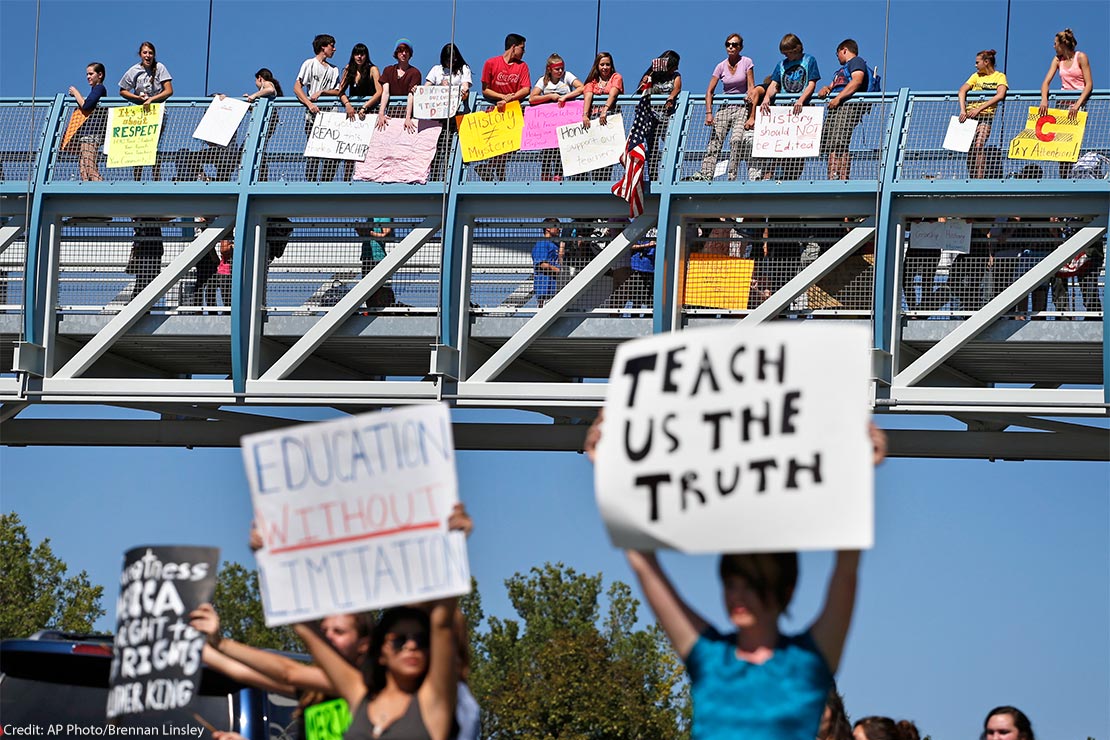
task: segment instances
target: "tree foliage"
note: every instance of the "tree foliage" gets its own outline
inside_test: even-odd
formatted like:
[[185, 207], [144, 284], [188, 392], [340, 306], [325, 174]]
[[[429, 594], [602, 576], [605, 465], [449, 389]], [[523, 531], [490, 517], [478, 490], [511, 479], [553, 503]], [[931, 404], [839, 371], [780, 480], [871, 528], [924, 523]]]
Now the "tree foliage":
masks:
[[103, 586], [91, 586], [87, 573], [83, 570], [75, 576], [67, 576], [67, 565], [53, 554], [48, 538], [33, 546], [17, 513], [0, 515], [0, 605], [0, 638], [25, 637], [45, 628], [77, 633], [91, 633], [96, 620], [106, 613], [101, 604]]
[[[473, 634], [474, 658], [470, 684], [482, 708], [485, 737], [564, 740], [602, 738], [609, 740], [688, 737], [688, 699], [682, 669], [657, 626], [636, 630], [637, 603], [627, 585], [616, 582], [606, 592], [608, 607], [603, 619], [599, 602], [602, 590], [602, 577], [579, 574], [561, 564], [547, 564], [524, 575], [518, 573], [506, 582], [509, 598], [521, 620], [490, 618], [487, 632]], [[474, 595], [467, 604], [468, 617], [482, 616]]]
[[265, 624], [257, 571], [248, 569], [238, 563], [225, 561], [218, 574], [214, 601], [214, 605], [220, 616], [222, 634], [244, 644], [260, 648], [267, 648], [297, 652], [305, 649], [290, 627], [268, 628]]

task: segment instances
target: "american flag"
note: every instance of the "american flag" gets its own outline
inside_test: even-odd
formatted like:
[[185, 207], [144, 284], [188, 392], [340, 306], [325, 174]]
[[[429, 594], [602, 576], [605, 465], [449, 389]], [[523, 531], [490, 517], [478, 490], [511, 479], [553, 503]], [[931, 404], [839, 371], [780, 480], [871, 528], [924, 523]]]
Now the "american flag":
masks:
[[636, 108], [633, 122], [624, 153], [620, 160], [626, 171], [622, 178], [611, 187], [613, 194], [627, 201], [630, 206], [630, 215], [635, 218], [644, 212], [644, 191], [643, 187], [644, 171], [649, 154], [649, 149], [656, 128], [659, 123], [659, 118], [652, 109], [650, 103], [650, 95], [643, 95]]

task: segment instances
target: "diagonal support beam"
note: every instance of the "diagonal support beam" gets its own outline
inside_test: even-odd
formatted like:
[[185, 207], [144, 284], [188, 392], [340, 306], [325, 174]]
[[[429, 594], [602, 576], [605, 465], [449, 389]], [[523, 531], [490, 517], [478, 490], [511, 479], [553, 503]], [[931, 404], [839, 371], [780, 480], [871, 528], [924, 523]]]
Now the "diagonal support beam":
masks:
[[570, 305], [608, 270], [617, 259], [650, 228], [655, 221], [655, 215], [639, 215], [575, 276], [542, 308], [466, 380], [473, 382], [487, 382], [497, 377], [538, 337], [563, 314]]
[[387, 279], [433, 236], [440, 227], [439, 217], [429, 217], [416, 227], [379, 263], [368, 273], [267, 370], [260, 376], [259, 380], [269, 381], [286, 379], [293, 372], [363, 304], [366, 299], [385, 283]]
[[853, 254], [875, 233], [875, 227], [861, 227], [854, 228], [770, 297], [738, 322], [738, 326], [755, 325], [774, 318], [788, 308], [791, 302]]
[[131, 301], [53, 376], [60, 379], [75, 378], [83, 374], [125, 333], [142, 318], [154, 303], [210, 250], [217, 241], [225, 237], [232, 227], [230, 220], [219, 219], [199, 233], [190, 245], [183, 250], [142, 292]]
[[1087, 435], [1105, 439], [1108, 432], [1106, 428], [1023, 415], [1011, 415], [977, 413], [973, 415], [953, 415], [954, 418], [968, 425], [969, 431], [978, 431], [976, 425], [988, 426], [997, 431], [1004, 431], [1011, 427], [1016, 427], [1077, 435]]
[[1106, 227], [1087, 227], [1081, 229], [974, 314], [894, 377], [892, 386], [912, 386], [917, 384], [1012, 307], [1020, 299], [1054, 274], [1069, 260], [1105, 234]]
[[24, 229], [22, 224], [16, 225], [7, 225], [0, 227], [0, 253], [2, 253], [23, 233]]

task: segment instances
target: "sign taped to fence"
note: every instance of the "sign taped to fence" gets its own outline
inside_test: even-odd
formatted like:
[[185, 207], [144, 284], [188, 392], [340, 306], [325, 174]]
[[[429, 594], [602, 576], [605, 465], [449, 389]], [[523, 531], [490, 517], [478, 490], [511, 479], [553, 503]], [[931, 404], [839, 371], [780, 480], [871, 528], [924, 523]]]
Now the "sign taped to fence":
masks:
[[89, 115], [79, 108], [75, 108], [70, 118], [63, 136], [62, 149], [66, 148], [74, 135], [88, 119]]
[[366, 156], [374, 131], [375, 115], [364, 118], [347, 119], [345, 114], [332, 111], [320, 111], [315, 117], [312, 129], [308, 137], [304, 153], [304, 157], [312, 157], [353, 161], [362, 161]]
[[563, 106], [553, 103], [530, 106], [524, 110], [524, 128], [520, 150], [531, 151], [558, 148], [560, 144], [558, 129], [568, 124], [580, 124], [583, 117], [583, 101], [579, 100], [567, 101]]
[[751, 552], [812, 549], [856, 549], [873, 545], [873, 468], [868, 430], [869, 336], [865, 327], [788, 327], [772, 326], [691, 330], [629, 341], [618, 346], [609, 383], [605, 420], [594, 471], [598, 506], [615, 547], [639, 549], [671, 548], [689, 552]]
[[624, 151], [626, 137], [622, 119], [619, 113], [608, 117], [604, 127], [595, 119], [588, 130], [579, 122], [558, 127], [557, 134], [563, 176], [573, 176], [617, 164]]
[[194, 138], [222, 146], [228, 146], [239, 127], [250, 106], [249, 102], [229, 97], [214, 97], [193, 133]]
[[687, 261], [683, 297], [683, 305], [736, 310], [747, 310], [755, 264], [753, 260], [721, 254], [692, 253]]
[[464, 535], [446, 530], [446, 520], [458, 498], [455, 456], [450, 418], [445, 404], [410, 406], [393, 411], [358, 415], [334, 421], [303, 425], [242, 437], [241, 446], [257, 524], [265, 545], [256, 553], [266, 625], [275, 626], [322, 617], [328, 614], [364, 611], [464, 594], [470, 591], [470, 576]]
[[461, 94], [461, 86], [455, 85], [421, 85], [414, 88], [413, 93], [413, 117], [422, 120], [446, 119], [456, 114], [460, 108]]
[[767, 115], [758, 111], [753, 141], [753, 156], [771, 158], [794, 158], [819, 156], [825, 109], [823, 106], [804, 106], [798, 114], [794, 114], [792, 106], [771, 106]]
[[966, 254], [970, 253], [972, 229], [971, 223], [963, 219], [948, 219], [944, 222], [931, 222], [913, 223], [910, 227], [910, 249], [946, 250]]
[[128, 716], [166, 713], [188, 706], [199, 687], [205, 636], [189, 625], [188, 614], [203, 603], [212, 601], [215, 591], [219, 552], [218, 548], [183, 546], [144, 546], [131, 549], [125, 554], [120, 583], [107, 709], [107, 717], [127, 724]]
[[107, 149], [107, 168], [153, 165], [157, 162], [158, 144], [164, 116], [164, 104], [150, 104], [109, 108], [105, 142]]
[[504, 111], [499, 111], [495, 108], [457, 117], [458, 129], [464, 162], [480, 161], [508, 152], [520, 150], [523, 131], [523, 117], [519, 101], [514, 101], [505, 105]]
[[430, 167], [435, 155], [442, 126], [438, 121], [419, 120], [416, 132], [409, 132], [404, 127], [404, 120], [399, 118], [388, 118], [386, 129], [378, 130], [363, 162], [357, 163], [354, 167], [353, 179], [358, 180], [388, 183], [427, 183]]
[[1029, 107], [1025, 128], [1010, 141], [1008, 157], [1012, 159], [1042, 161], [1075, 162], [1079, 159], [1088, 112], [1079, 111], [1075, 118], [1071, 118], [1067, 110], [1049, 109], [1045, 115], [1041, 115], [1038, 107]]

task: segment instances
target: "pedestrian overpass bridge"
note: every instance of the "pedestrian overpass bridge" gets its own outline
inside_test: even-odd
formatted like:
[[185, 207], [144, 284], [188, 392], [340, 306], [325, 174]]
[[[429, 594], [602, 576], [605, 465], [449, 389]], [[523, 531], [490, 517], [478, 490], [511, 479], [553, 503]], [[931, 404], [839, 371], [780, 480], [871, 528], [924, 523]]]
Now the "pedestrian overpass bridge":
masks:
[[[332, 407], [350, 412], [443, 400], [455, 407], [457, 445], [464, 449], [576, 450], [603, 399], [614, 348], [627, 339], [698, 326], [745, 326], [767, 321], [852, 322], [868, 327], [872, 340], [872, 403], [890, 431], [892, 454], [917, 457], [1107, 460], [1108, 363], [1102, 302], [1110, 179], [1110, 90], [1093, 94], [1082, 149], [1090, 168], [1007, 159], [1007, 144], [1022, 128], [1040, 93], [1011, 91], [993, 126], [986, 179], [968, 179], [967, 156], [941, 147], [947, 121], [958, 109], [954, 94], [905, 90], [859, 96], [863, 117], [851, 140], [851, 179], [827, 181], [825, 157], [809, 158], [797, 179], [774, 160], [743, 160], [736, 181], [723, 176], [731, 145], [726, 145], [714, 180], [699, 179], [709, 141], [703, 100], [684, 94], [660, 133], [645, 212], [634, 220], [609, 188], [620, 169], [560, 180], [554, 150], [512, 153], [496, 179], [445, 143], [426, 185], [350, 181], [343, 166], [330, 182], [306, 181], [303, 110], [294, 99], [257, 102], [228, 147], [214, 147], [190, 136], [210, 101], [178, 98], [168, 103], [156, 168], [101, 168], [102, 183], [79, 179], [78, 152], [61, 144], [74, 103], [65, 99], [0, 99], [0, 440], [6, 445], [235, 446], [241, 435], [291, 423], [298, 407]], [[555, 295], [541, 306], [533, 286], [531, 251], [547, 217], [561, 220], [563, 261]], [[964, 230], [963, 252], [937, 249], [917, 238], [944, 221]], [[214, 247], [222, 238], [234, 240], [231, 275], [215, 274]], [[1083, 252], [1101, 264], [1082, 276], [1056, 275]], [[629, 270], [630, 256], [655, 244], [654, 270]], [[625, 127], [630, 126], [635, 99], [621, 99]]]

